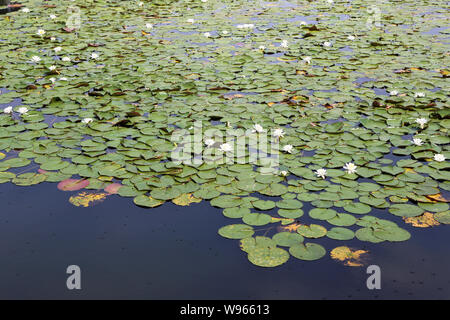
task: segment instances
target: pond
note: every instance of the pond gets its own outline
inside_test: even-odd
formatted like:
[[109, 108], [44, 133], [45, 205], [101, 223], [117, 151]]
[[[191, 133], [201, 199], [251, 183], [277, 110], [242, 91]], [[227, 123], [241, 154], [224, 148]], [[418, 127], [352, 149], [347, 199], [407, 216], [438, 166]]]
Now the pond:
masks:
[[[0, 252], [2, 259], [0, 298], [33, 298], [270, 299], [376, 299], [450, 298], [449, 254], [450, 143], [448, 44], [449, 29], [443, 26], [449, 14], [447, 1], [394, 2], [340, 1], [136, 1], [74, 1], [68, 4], [29, 0], [19, 9], [1, 16], [0, 115]], [[82, 290], [68, 290], [66, 268], [74, 264], [82, 271]], [[378, 266], [381, 273], [381, 289], [368, 290], [368, 266]]]

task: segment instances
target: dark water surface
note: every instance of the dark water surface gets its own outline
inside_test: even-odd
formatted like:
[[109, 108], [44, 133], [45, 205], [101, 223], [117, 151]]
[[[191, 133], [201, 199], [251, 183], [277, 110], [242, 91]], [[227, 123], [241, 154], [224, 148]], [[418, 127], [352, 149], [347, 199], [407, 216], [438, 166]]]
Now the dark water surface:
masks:
[[[382, 273], [381, 290], [368, 290], [366, 286], [366, 267], [358, 268], [344, 266], [327, 256], [315, 262], [300, 261], [292, 257], [287, 263], [277, 268], [267, 269], [253, 266], [238, 247], [238, 241], [224, 239], [217, 234], [217, 230], [232, 221], [221, 214], [222, 210], [210, 207], [207, 201], [187, 207], [178, 207], [170, 203], [154, 209], [139, 208], [132, 203], [132, 199], [110, 195], [104, 202], [89, 208], [75, 207], [67, 201], [75, 193], [58, 191], [55, 184], [46, 183], [30, 187], [21, 187], [9, 184], [0, 184], [0, 254], [1, 260], [0, 283], [0, 299], [77, 299], [81, 298], [142, 299], [337, 299], [402, 299], [407, 298], [450, 299], [450, 258], [448, 246], [450, 235], [446, 226], [422, 229], [403, 226], [412, 233], [412, 238], [406, 242], [371, 244], [358, 241], [344, 242], [348, 246], [371, 251], [368, 263], [379, 265]], [[66, 267], [74, 264], [81, 267], [81, 290], [68, 290], [66, 286]], [[334, 240], [323, 238], [314, 241], [325, 246], [328, 252], [339, 244]]]

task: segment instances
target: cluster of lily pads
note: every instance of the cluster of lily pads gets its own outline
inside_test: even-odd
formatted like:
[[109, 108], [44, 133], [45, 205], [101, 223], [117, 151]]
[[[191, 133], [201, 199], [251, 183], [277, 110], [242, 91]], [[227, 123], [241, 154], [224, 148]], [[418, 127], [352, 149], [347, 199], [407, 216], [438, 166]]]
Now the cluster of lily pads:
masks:
[[[381, 25], [368, 25], [369, 13], [367, 1], [293, 1], [280, 3], [198, 0], [186, 1], [71, 1], [79, 10], [68, 10], [68, 4], [57, 1], [28, 0], [22, 10], [10, 13], [0, 18], [0, 88], [7, 88], [0, 98], [0, 182], [26, 186], [47, 182], [75, 181], [86, 189], [98, 190], [107, 188], [143, 207], [155, 207], [170, 201], [180, 206], [206, 200], [234, 222], [218, 230], [221, 236], [239, 241], [250, 262], [258, 266], [273, 267], [285, 263], [291, 256], [303, 260], [317, 260], [328, 251], [314, 239], [325, 237], [339, 242], [356, 238], [362, 242], [405, 241], [411, 237], [402, 218], [419, 218], [431, 212], [436, 223], [450, 224], [450, 212], [445, 193], [450, 191], [450, 153], [448, 91], [449, 70], [443, 65], [448, 56], [448, 28], [434, 32], [446, 19], [445, 1], [392, 2], [382, 4]], [[177, 146], [171, 138], [175, 130], [184, 129], [190, 132], [198, 120], [205, 130], [212, 128], [225, 132], [233, 129], [277, 131], [280, 145], [279, 163], [271, 175], [263, 172], [264, 163], [248, 163], [249, 152], [237, 163], [214, 163], [188, 164], [174, 162], [170, 154]], [[223, 153], [231, 152], [235, 146], [203, 141], [209, 147]], [[67, 22], [72, 12], [80, 12], [81, 26], [73, 29]], [[378, 217], [375, 209], [384, 209], [392, 215], [389, 220]], [[73, 199], [84, 206], [90, 204], [81, 198]]]

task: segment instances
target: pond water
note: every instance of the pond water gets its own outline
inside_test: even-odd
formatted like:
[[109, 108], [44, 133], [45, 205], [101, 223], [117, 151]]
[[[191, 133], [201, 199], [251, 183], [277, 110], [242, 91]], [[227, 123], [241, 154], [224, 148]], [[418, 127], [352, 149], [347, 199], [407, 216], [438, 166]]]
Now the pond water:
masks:
[[[278, 268], [266, 269], [253, 266], [239, 250], [217, 234], [217, 230], [228, 222], [219, 209], [211, 207], [206, 203], [192, 205], [186, 208], [168, 204], [149, 210], [130, 205], [130, 200], [113, 196], [91, 208], [77, 208], [68, 202], [70, 193], [62, 193], [52, 183], [24, 188], [7, 184], [0, 185], [0, 202], [2, 206], [0, 221], [0, 253], [2, 263], [0, 299], [108, 298], [117, 299], [333, 299], [450, 299], [450, 256], [447, 251], [450, 235], [444, 226], [416, 231], [410, 241], [394, 244], [366, 244], [362, 248], [370, 251], [369, 264], [379, 265], [382, 273], [381, 290], [368, 290], [366, 268], [350, 268], [336, 262], [329, 257], [313, 262], [308, 262], [292, 259]], [[82, 290], [69, 291], [66, 287], [66, 267], [74, 264], [80, 266], [82, 273]], [[325, 239], [319, 242], [327, 246], [333, 242]], [[350, 246], [359, 244], [355, 240]]]
[[[361, 1], [262, 1], [202, 2], [174, 1], [173, 6], [160, 2], [110, 1], [101, 4], [76, 1], [70, 9], [56, 4], [32, 7], [34, 1], [23, 1], [32, 11], [8, 12], [0, 22], [1, 59], [0, 82], [0, 298], [39, 299], [66, 298], [243, 299], [450, 299], [449, 211], [450, 187], [450, 125], [448, 76], [448, 27], [442, 27], [448, 5], [446, 1], [374, 5]], [[201, 159], [204, 150], [222, 155], [245, 150], [233, 163], [196, 165], [178, 162], [172, 151], [191, 146], [190, 140], [173, 140], [180, 128], [199, 141], [201, 148], [187, 152], [192, 159]], [[66, 267], [78, 264], [82, 273], [82, 291], [66, 289]], [[381, 267], [381, 290], [368, 290], [366, 268], [372, 264]], [[256, 147], [254, 142], [271, 132], [270, 146]], [[350, 260], [339, 261], [339, 248], [353, 251]], [[202, 130], [218, 130], [210, 146]], [[225, 134], [233, 136], [232, 147], [218, 138]], [[242, 147], [233, 145], [241, 136], [246, 138]], [[264, 155], [256, 163], [250, 160], [254, 154]], [[83, 185], [85, 190], [59, 191]], [[117, 186], [119, 195], [104, 192]], [[72, 29], [77, 19], [85, 23]], [[428, 224], [420, 229], [412, 224]]]

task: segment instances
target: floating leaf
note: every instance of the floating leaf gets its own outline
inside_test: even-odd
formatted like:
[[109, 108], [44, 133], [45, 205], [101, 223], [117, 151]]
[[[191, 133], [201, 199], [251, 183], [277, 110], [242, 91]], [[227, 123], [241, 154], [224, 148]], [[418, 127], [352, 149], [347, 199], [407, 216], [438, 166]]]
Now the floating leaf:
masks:
[[248, 258], [251, 263], [257, 266], [264, 267], [275, 267], [280, 265], [288, 261], [289, 257], [289, 253], [283, 249], [279, 248], [265, 247], [257, 247], [248, 253]]
[[144, 207], [150, 207], [150, 208], [159, 206], [163, 204], [164, 202], [165, 201], [155, 199], [151, 197], [144, 195], [140, 195], [136, 197], [133, 200], [136, 205]]
[[81, 192], [75, 196], [71, 196], [69, 200], [69, 202], [75, 206], [88, 207], [96, 204], [103, 201], [107, 196], [109, 194], [105, 193], [93, 193]]
[[360, 260], [362, 259], [361, 255], [365, 255], [369, 252], [368, 251], [362, 250], [353, 250], [345, 246], [335, 248], [330, 252], [330, 256], [334, 259], [345, 263], [343, 264], [347, 266], [352, 266], [357, 267], [362, 266], [365, 264]]
[[57, 186], [58, 189], [64, 191], [76, 191], [84, 188], [88, 186], [89, 184], [89, 180], [83, 179], [67, 179], [65, 180], [60, 182]]
[[410, 224], [415, 227], [425, 228], [435, 226], [440, 224], [436, 221], [433, 214], [429, 212], [426, 212], [420, 216], [414, 217], [408, 217], [410, 218], [403, 217], [403, 219], [406, 223]]
[[298, 244], [292, 245], [289, 249], [289, 253], [296, 258], [303, 260], [310, 261], [317, 260], [321, 258], [326, 255], [326, 250], [321, 245], [313, 243], [308, 243], [304, 244]]
[[309, 225], [301, 225], [297, 230], [298, 233], [307, 238], [319, 238], [325, 236], [327, 232], [326, 228], [323, 227], [319, 225], [313, 224]]
[[394, 204], [389, 208], [389, 212], [397, 216], [408, 217], [415, 217], [421, 215], [424, 211], [424, 210], [416, 206], [407, 204]]
[[202, 199], [195, 198], [192, 194], [188, 193], [190, 194], [183, 193], [185, 194], [182, 194], [176, 198], [172, 200], [173, 203], [180, 206], [188, 206], [192, 203], [198, 203], [202, 201]]
[[232, 224], [234, 225], [230, 225], [220, 228], [218, 232], [220, 235], [226, 238], [233, 239], [241, 239], [245, 238], [250, 237], [254, 234], [254, 231], [252, 227], [247, 225], [241, 224]]
[[276, 234], [271, 238], [275, 241], [276, 245], [289, 247], [296, 244], [302, 243], [304, 239], [300, 234], [296, 233], [285, 232], [281, 232]]
[[450, 224], [450, 211], [444, 211], [446, 212], [441, 212], [434, 214], [434, 219], [443, 224]]
[[270, 215], [259, 213], [247, 213], [242, 217], [243, 222], [249, 225], [256, 226], [260, 226], [265, 225], [271, 222], [272, 218]]
[[355, 237], [355, 233], [351, 230], [346, 228], [339, 227], [335, 227], [328, 230], [327, 235], [329, 238], [337, 240], [350, 240], [354, 238]]
[[383, 240], [392, 241], [390, 242], [404, 241], [408, 240], [411, 236], [409, 232], [407, 230], [397, 227], [385, 227], [381, 229], [376, 229], [373, 231], [373, 235], [378, 238]]

